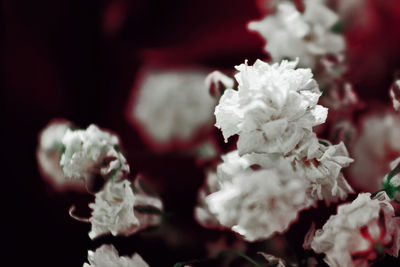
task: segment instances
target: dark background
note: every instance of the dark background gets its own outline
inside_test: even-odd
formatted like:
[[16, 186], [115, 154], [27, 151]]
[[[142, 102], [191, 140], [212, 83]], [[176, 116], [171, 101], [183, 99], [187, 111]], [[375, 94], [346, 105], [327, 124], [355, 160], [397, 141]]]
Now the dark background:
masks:
[[[192, 215], [198, 188], [203, 184], [203, 171], [195, 164], [194, 159], [174, 152], [159, 154], [152, 153], [125, 117], [125, 108], [138, 70], [146, 62], [163, 65], [199, 65], [217, 69], [229, 69], [247, 59], [252, 62], [257, 58], [267, 58], [262, 52], [263, 43], [256, 35], [246, 32], [246, 21], [261, 17], [253, 1], [227, 0], [156, 1], [152, 0], [85, 0], [33, 1], [3, 0], [1, 12], [2, 89], [3, 139], [3, 194], [2, 211], [3, 237], [1, 241], [3, 259], [12, 260], [3, 266], [24, 266], [28, 264], [42, 266], [81, 266], [86, 259], [88, 249], [94, 249], [105, 243], [113, 243], [123, 256], [138, 252], [152, 266], [171, 266], [175, 262], [206, 257], [204, 242], [214, 240], [221, 234], [217, 231], [204, 229], [195, 222]], [[128, 238], [105, 237], [93, 242], [88, 237], [89, 225], [75, 221], [68, 216], [68, 208], [75, 203], [82, 214], [88, 213], [87, 204], [93, 197], [77, 193], [58, 193], [42, 179], [38, 171], [36, 159], [37, 134], [52, 118], [65, 118], [84, 128], [91, 123], [116, 131], [121, 137], [133, 174], [144, 173], [163, 199], [166, 211], [172, 214], [168, 222], [155, 232], [141, 233]], [[361, 26], [347, 28], [346, 35], [348, 42], [350, 68], [348, 76], [354, 83], [360, 96], [369, 103], [389, 103], [387, 89], [392, 80], [394, 70], [400, 67], [400, 4], [394, 0], [371, 0], [366, 14], [367, 23]], [[290, 241], [298, 248], [307, 229], [295, 230], [289, 232]], [[323, 222], [316, 211], [306, 213]]]

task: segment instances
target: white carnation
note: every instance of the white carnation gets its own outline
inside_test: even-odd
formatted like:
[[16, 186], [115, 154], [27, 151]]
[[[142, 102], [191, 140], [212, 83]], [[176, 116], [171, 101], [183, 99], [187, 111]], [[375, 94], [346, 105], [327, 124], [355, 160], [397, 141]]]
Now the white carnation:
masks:
[[136, 253], [131, 257], [122, 256], [120, 257], [117, 251], [114, 246], [110, 245], [103, 245], [95, 251], [88, 251], [88, 263], [84, 263], [83, 267], [148, 267], [149, 265], [142, 259], [140, 255]]
[[61, 156], [65, 148], [62, 142], [62, 139], [67, 130], [71, 128], [72, 123], [65, 121], [60, 120], [49, 123], [41, 132], [39, 136], [39, 142], [37, 152], [37, 158], [40, 169], [43, 175], [56, 189], [61, 190], [68, 188], [73, 188], [77, 189], [83, 187], [82, 181], [76, 180], [66, 179], [63, 171], [60, 165]]
[[173, 70], [150, 70], [144, 72], [135, 98], [134, 105], [130, 111], [130, 116], [137, 121], [151, 140], [158, 144], [164, 144], [174, 141], [190, 141], [201, 127], [212, 123], [212, 112], [217, 101], [209, 94], [204, 81], [208, 73], [205, 71], [197, 69]]
[[325, 261], [328, 265], [337, 267], [342, 266], [369, 266], [369, 261], [375, 259], [384, 252], [394, 256], [398, 256], [399, 244], [399, 218], [394, 217], [394, 210], [390, 203], [386, 194], [381, 191], [373, 200], [370, 193], [365, 193], [359, 194], [356, 200], [349, 204], [339, 205], [337, 214], [330, 217], [321, 230], [317, 231], [311, 243], [312, 248], [315, 252], [326, 254]]
[[95, 194], [95, 203], [90, 203], [89, 206], [92, 210], [92, 217], [88, 220], [92, 223], [92, 228], [88, 236], [92, 239], [96, 238], [99, 236], [110, 233], [113, 235], [129, 235], [137, 231], [140, 225], [139, 219], [134, 215], [135, 196], [131, 188], [131, 184], [127, 179], [120, 182], [115, 182], [110, 180], [105, 185], [102, 191]]
[[314, 68], [318, 57], [329, 54], [335, 54], [343, 52], [345, 48], [345, 44], [343, 36], [333, 33], [331, 29], [338, 21], [338, 15], [326, 7], [323, 0], [304, 0], [305, 9], [303, 14], [297, 10], [293, 2], [285, 1], [280, 1], [277, 6], [275, 14], [267, 15], [263, 20], [250, 22], [248, 26], [250, 30], [258, 32], [266, 41], [265, 50], [271, 55], [273, 62], [278, 62], [286, 58], [293, 59], [300, 57], [300, 65]]
[[293, 150], [296, 146], [306, 135], [312, 131], [312, 127], [324, 123], [327, 115], [327, 109], [317, 104], [319, 98], [321, 94], [316, 82], [312, 77], [311, 69], [295, 69], [297, 62], [284, 61], [280, 64], [270, 64], [257, 60], [253, 66], [249, 66], [245, 63], [235, 67], [240, 72], [234, 76], [239, 84], [238, 90], [226, 89], [215, 111], [216, 121], [216, 126], [222, 130], [225, 140], [235, 134], [239, 134], [239, 139], [237, 145], [241, 155], [249, 152], [270, 153], [276, 152], [285, 154]]
[[85, 130], [72, 130], [68, 129], [62, 139], [62, 143], [65, 147], [65, 151], [61, 158], [60, 164], [62, 167], [66, 177], [76, 179], [83, 178], [87, 180], [97, 173], [104, 177], [119, 179], [126, 176], [129, 172], [129, 166], [124, 156], [120, 151], [120, 147], [119, 140], [117, 136], [108, 132], [101, 130], [97, 126], [92, 124]]
[[139, 184], [139, 179], [136, 179], [133, 187], [128, 180], [117, 182], [110, 180], [106, 183], [102, 191], [95, 194], [95, 203], [90, 203], [89, 206], [92, 210], [92, 215], [89, 221], [92, 226], [89, 236], [92, 239], [110, 233], [115, 236], [120, 235], [128, 236], [148, 227], [158, 225], [161, 219], [160, 213], [163, 208], [162, 203], [158, 197], [147, 195]]
[[234, 151], [223, 157], [224, 162], [218, 166], [217, 176], [212, 175], [208, 177], [217, 180], [212, 182], [213, 188], [207, 188], [210, 192], [204, 199], [205, 204], [208, 209], [209, 213], [213, 215], [220, 225], [227, 227], [240, 234], [248, 241], [252, 241], [268, 238], [277, 232], [282, 232], [288, 229], [289, 225], [295, 221], [299, 212], [313, 204], [306, 195], [307, 181], [299, 177], [297, 173], [293, 172], [290, 162], [278, 157], [264, 155], [250, 154], [240, 158], [238, 152]]

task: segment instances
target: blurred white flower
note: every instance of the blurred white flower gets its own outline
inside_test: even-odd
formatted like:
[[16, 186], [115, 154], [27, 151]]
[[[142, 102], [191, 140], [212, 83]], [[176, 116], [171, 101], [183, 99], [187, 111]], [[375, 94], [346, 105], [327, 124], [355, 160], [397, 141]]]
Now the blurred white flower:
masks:
[[275, 13], [267, 16], [263, 19], [259, 21], [253, 21], [248, 24], [249, 29], [257, 32], [266, 40], [265, 51], [270, 54], [274, 62], [278, 62], [286, 58], [293, 59], [300, 57], [300, 65], [312, 68], [316, 65], [318, 57], [330, 54], [335, 54], [343, 52], [345, 48], [345, 44], [343, 36], [333, 33], [332, 28], [338, 21], [338, 15], [326, 7], [324, 0], [304, 0], [305, 9], [303, 13], [297, 10], [293, 2], [285, 1], [278, 2]]
[[362, 121], [360, 129], [360, 134], [358, 138], [356, 138], [352, 155], [356, 160], [349, 169], [351, 174], [349, 177], [353, 186], [366, 191], [374, 192], [380, 189], [383, 176], [390, 171], [389, 166], [390, 162], [394, 160], [400, 153], [400, 143], [398, 139], [400, 135], [400, 119], [398, 115], [393, 112], [386, 112], [384, 113], [373, 113], [366, 116]]
[[[137, 232], [150, 226], [159, 224], [160, 220], [160, 215], [162, 208], [162, 204], [159, 199], [145, 194], [139, 186], [132, 188], [131, 183], [127, 180], [116, 182], [110, 179], [105, 185], [102, 191], [95, 194], [95, 203], [90, 203], [89, 206], [92, 210], [92, 215], [89, 221], [92, 225], [89, 235], [91, 239], [110, 233], [115, 236], [118, 235], [128, 236]], [[142, 209], [151, 209], [157, 213], [152, 212], [142, 211]], [[135, 194], [133, 190], [135, 188]]]
[[211, 186], [205, 189], [210, 193], [204, 196], [204, 203], [203, 210], [208, 211], [221, 226], [229, 228], [240, 234], [248, 241], [255, 241], [261, 239], [267, 239], [275, 233], [286, 231], [291, 223], [295, 221], [299, 212], [313, 204], [306, 195], [307, 181], [301, 178], [298, 173], [293, 172], [290, 162], [280, 157], [258, 154], [250, 154], [240, 157], [236, 150], [223, 157], [224, 162], [218, 166], [217, 175], [209, 175], [207, 180], [212, 179]]
[[190, 141], [203, 126], [212, 124], [212, 113], [216, 104], [216, 100], [211, 96], [206, 87], [205, 82], [208, 72], [198, 69], [170, 70], [172, 69], [152, 69], [144, 71], [138, 90], [135, 95], [134, 106], [128, 108], [129, 116], [143, 128], [144, 132], [154, 143], [164, 145], [174, 141]]
[[291, 160], [295, 169], [300, 169], [305, 172], [304, 176], [310, 183], [310, 187], [307, 191], [311, 198], [317, 200], [324, 200], [328, 206], [332, 202], [336, 202], [339, 200], [344, 200], [348, 194], [353, 192], [352, 187], [348, 184], [341, 171], [345, 167], [349, 166], [353, 161], [349, 156], [348, 152], [345, 146], [342, 142], [336, 145], [332, 145], [327, 141], [318, 140], [314, 134], [311, 134], [302, 140], [297, 148], [288, 156]]
[[284, 61], [271, 65], [257, 59], [253, 66], [248, 66], [247, 62], [235, 67], [240, 72], [234, 76], [239, 83], [238, 90], [227, 89], [222, 96], [215, 110], [216, 126], [222, 130], [225, 140], [236, 133], [240, 136], [237, 145], [240, 154], [253, 152], [264, 153], [281, 153], [286, 154], [295, 148], [298, 143], [308, 134], [312, 131], [312, 127], [324, 123], [327, 115], [327, 109], [317, 104], [319, 98], [321, 94], [316, 82], [312, 77], [311, 69], [295, 69], [297, 61], [290, 62]]
[[144, 261], [140, 255], [136, 253], [131, 257], [122, 256], [120, 257], [117, 251], [114, 246], [110, 245], [103, 245], [94, 251], [88, 251], [88, 263], [84, 263], [83, 267], [149, 267], [149, 265]]
[[90, 179], [94, 175], [99, 174], [104, 177], [118, 179], [125, 177], [129, 172], [129, 165], [120, 150], [120, 145], [118, 137], [115, 135], [100, 129], [95, 125], [91, 124], [86, 130], [67, 130], [62, 139], [62, 143], [65, 148], [65, 150], [61, 157], [60, 164], [62, 166], [65, 176], [72, 179], [78, 179], [82, 178], [86, 180]]
[[61, 156], [65, 148], [62, 142], [62, 139], [67, 130], [73, 126], [71, 122], [64, 120], [56, 120], [49, 123], [39, 134], [39, 142], [37, 152], [37, 156], [38, 164], [44, 178], [48, 180], [53, 187], [58, 190], [71, 189], [80, 189], [84, 187], [84, 184], [79, 180], [66, 179], [63, 171], [60, 165]]
[[338, 267], [343, 266], [370, 266], [370, 262], [384, 253], [397, 257], [399, 249], [400, 238], [399, 233], [400, 219], [395, 217], [394, 210], [387, 196], [384, 192], [380, 192], [375, 198], [371, 199], [371, 193], [365, 193], [359, 194], [356, 200], [349, 204], [339, 205], [337, 214], [330, 217], [321, 230], [317, 230], [311, 244], [312, 249], [317, 253], [324, 253], [326, 256], [324, 260], [330, 266]]

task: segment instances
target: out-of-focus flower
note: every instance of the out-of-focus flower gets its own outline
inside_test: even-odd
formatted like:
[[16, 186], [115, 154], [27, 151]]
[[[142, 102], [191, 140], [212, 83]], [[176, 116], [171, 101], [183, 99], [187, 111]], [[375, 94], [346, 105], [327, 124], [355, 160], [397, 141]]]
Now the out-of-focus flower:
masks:
[[280, 63], [271, 65], [257, 59], [253, 66], [249, 66], [245, 63], [235, 67], [240, 72], [234, 76], [239, 83], [238, 90], [227, 89], [222, 96], [218, 105], [215, 110], [216, 126], [222, 130], [225, 140], [236, 133], [240, 136], [237, 145], [240, 154], [253, 152], [264, 153], [281, 153], [286, 154], [295, 148], [298, 143], [308, 134], [312, 131], [312, 127], [323, 123], [327, 116], [327, 109], [317, 104], [319, 98], [321, 94], [317, 84], [312, 77], [311, 69], [295, 69], [297, 61], [290, 62], [285, 60]]
[[306, 195], [307, 181], [301, 178], [299, 173], [293, 171], [290, 162], [280, 157], [271, 156], [264, 154], [250, 154], [240, 157], [236, 150], [223, 157], [224, 162], [218, 166], [216, 176], [212, 174], [208, 177], [212, 188], [207, 188], [210, 193], [204, 197], [205, 208], [221, 226], [229, 228], [243, 236], [246, 240], [251, 241], [268, 238], [277, 232], [284, 232], [296, 219], [299, 212], [313, 204]]
[[382, 182], [383, 186], [383, 188], [388, 195], [391, 199], [395, 199], [400, 202], [400, 157], [390, 163], [390, 169], [391, 171], [384, 177]]
[[102, 235], [110, 233], [115, 236], [120, 235], [128, 236], [148, 227], [152, 225], [157, 225], [160, 221], [159, 216], [158, 219], [152, 213], [148, 213], [142, 209], [150, 208], [153, 210], [157, 210], [157, 215], [160, 215], [162, 204], [157, 198], [145, 195], [143, 191], [136, 188], [136, 194], [134, 194], [131, 184], [127, 179], [120, 182], [109, 180], [101, 191], [96, 194], [94, 203], [90, 203], [89, 206], [92, 210], [92, 215], [89, 221], [92, 225], [92, 228], [89, 234], [90, 239], [94, 239]]
[[348, 152], [345, 146], [342, 142], [336, 145], [332, 145], [327, 141], [318, 140], [314, 134], [310, 134], [307, 138], [303, 139], [298, 147], [289, 156], [295, 169], [300, 169], [305, 172], [304, 177], [310, 182], [310, 186], [308, 193], [312, 199], [319, 200], [324, 200], [328, 205], [332, 202], [345, 199], [349, 193], [353, 192], [352, 187], [348, 184], [341, 171], [345, 167], [349, 166], [353, 161], [349, 156]]
[[349, 176], [351, 184], [360, 189], [374, 192], [382, 188], [381, 187], [382, 177], [389, 172], [389, 163], [393, 160], [400, 154], [400, 142], [397, 140], [400, 135], [400, 118], [394, 113], [387, 112], [385, 113], [373, 113], [364, 118], [359, 131], [360, 135], [355, 141], [352, 155], [356, 160], [349, 169], [351, 175]]
[[399, 80], [394, 81], [389, 90], [389, 94], [391, 98], [393, 106], [393, 108], [397, 111], [399, 111], [400, 107], [400, 79], [397, 79]]
[[343, 52], [345, 48], [345, 44], [343, 36], [333, 32], [332, 28], [338, 21], [338, 15], [328, 8], [323, 0], [304, 0], [305, 9], [302, 14], [297, 8], [294, 3], [287, 1], [282, 1], [278, 2], [275, 13], [267, 16], [263, 19], [259, 21], [253, 21], [248, 24], [249, 29], [257, 32], [266, 40], [265, 51], [269, 53], [275, 63], [287, 58], [292, 59], [300, 57], [300, 65], [312, 68], [316, 65], [319, 57], [329, 54], [335, 54]]
[[95, 175], [98, 174], [106, 178], [120, 179], [126, 176], [129, 172], [129, 166], [120, 149], [120, 145], [118, 137], [115, 135], [100, 129], [95, 125], [91, 124], [86, 130], [67, 130], [62, 139], [62, 144], [65, 148], [65, 150], [61, 157], [60, 164], [62, 166], [65, 176], [72, 179], [78, 179], [82, 178], [88, 180]]
[[174, 141], [183, 142], [191, 141], [202, 126], [211, 125], [212, 121], [212, 112], [216, 104], [216, 100], [208, 92], [204, 82], [208, 73], [200, 69], [164, 70], [158, 69], [151, 69], [144, 72], [133, 102], [133, 106], [128, 106], [128, 116], [134, 121], [138, 123], [138, 126], [143, 128], [144, 133], [149, 140], [157, 145], [167, 145]]
[[371, 261], [384, 253], [397, 257], [399, 249], [400, 237], [399, 232], [400, 219], [395, 217], [394, 210], [385, 192], [381, 192], [371, 200], [371, 193], [365, 193], [359, 194], [356, 200], [349, 204], [339, 205], [337, 214], [330, 217], [321, 230], [317, 230], [311, 244], [312, 249], [317, 253], [324, 253], [326, 256], [324, 260], [330, 266], [338, 267], [341, 266], [369, 266]]
[[73, 126], [71, 122], [64, 120], [56, 120], [51, 122], [43, 129], [39, 135], [39, 142], [37, 152], [37, 158], [40, 169], [43, 175], [56, 190], [73, 189], [78, 189], [84, 188], [82, 181], [76, 180], [66, 179], [63, 171], [60, 165], [60, 160], [65, 148], [62, 142], [62, 139], [67, 130]]
[[149, 265], [144, 261], [140, 255], [136, 253], [131, 257], [122, 256], [120, 257], [117, 251], [114, 246], [110, 245], [103, 245], [98, 248], [95, 252], [88, 250], [88, 263], [84, 263], [83, 267], [149, 267]]

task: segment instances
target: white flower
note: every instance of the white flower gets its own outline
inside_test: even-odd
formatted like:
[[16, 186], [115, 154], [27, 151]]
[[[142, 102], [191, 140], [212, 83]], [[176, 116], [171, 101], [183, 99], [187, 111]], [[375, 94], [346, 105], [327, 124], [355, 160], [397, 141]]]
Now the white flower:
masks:
[[84, 263], [83, 267], [149, 267], [149, 265], [142, 259], [140, 255], [136, 253], [130, 258], [125, 256], [119, 257], [118, 251], [116, 250], [114, 246], [110, 245], [103, 245], [95, 251], [88, 251], [88, 263]]
[[134, 214], [135, 196], [131, 188], [131, 184], [127, 179], [120, 182], [114, 182], [110, 179], [105, 185], [102, 191], [95, 194], [95, 202], [88, 205], [93, 210], [91, 218], [88, 220], [92, 223], [92, 228], [88, 236], [92, 239], [96, 238], [99, 236], [110, 233], [113, 235], [129, 235], [135, 232], [139, 229], [140, 223], [138, 219]]
[[369, 261], [377, 258], [379, 254], [385, 252], [393, 256], [397, 257], [399, 248], [399, 230], [400, 222], [399, 218], [394, 217], [394, 210], [389, 201], [389, 199], [385, 193], [381, 192], [373, 200], [370, 193], [365, 193], [359, 194], [356, 200], [349, 204], [339, 205], [337, 214], [330, 217], [321, 230], [317, 231], [311, 245], [312, 249], [317, 253], [324, 253], [326, 256], [324, 260], [330, 266], [370, 266]]
[[217, 172], [217, 176], [210, 175], [209, 178], [218, 180], [211, 183], [215, 188], [207, 188], [210, 192], [204, 199], [205, 204], [209, 212], [213, 215], [220, 225], [230, 228], [234, 231], [242, 235], [246, 240], [251, 241], [268, 238], [277, 232], [282, 232], [288, 229], [289, 225], [295, 221], [299, 212], [313, 204], [307, 197], [306, 192], [307, 184], [306, 180], [302, 179], [298, 174], [293, 172], [289, 161], [287, 161], [280, 157], [252, 154], [240, 158], [237, 150], [223, 157], [224, 162], [218, 166]]
[[350, 181], [354, 186], [363, 190], [374, 192], [381, 189], [382, 177], [389, 172], [389, 163], [393, 160], [400, 154], [400, 144], [399, 140], [400, 132], [400, 119], [398, 115], [392, 112], [387, 112], [385, 113], [375, 113], [367, 115], [363, 120], [361, 124], [359, 137], [355, 140], [353, 152], [353, 155], [356, 160], [350, 167]]
[[271, 55], [273, 62], [278, 62], [286, 58], [293, 59], [299, 56], [300, 60], [300, 65], [314, 68], [318, 57], [328, 54], [334, 54], [343, 52], [345, 47], [343, 36], [333, 33], [331, 29], [338, 21], [338, 16], [331, 10], [326, 7], [323, 0], [304, 0], [305, 9], [303, 14], [297, 10], [293, 2], [285, 1], [280, 1], [277, 6], [275, 14], [267, 15], [263, 20], [250, 22], [248, 26], [250, 30], [258, 32], [266, 41], [265, 50]]
[[390, 96], [392, 100], [393, 108], [397, 111], [399, 111], [400, 109], [400, 79], [398, 80], [396, 80], [391, 86], [389, 92]]
[[207, 76], [207, 72], [199, 69], [171, 70], [151, 69], [145, 71], [138, 89], [136, 93], [133, 107], [130, 107], [129, 114], [143, 129], [153, 142], [163, 145], [173, 141], [190, 141], [203, 125], [211, 125], [212, 121], [212, 112], [215, 106], [216, 101], [208, 92], [204, 81]]
[[62, 139], [67, 130], [71, 128], [72, 123], [64, 120], [58, 120], [51, 122], [43, 129], [39, 135], [39, 142], [37, 152], [37, 158], [40, 169], [43, 175], [51, 184], [55, 189], [60, 190], [70, 188], [79, 189], [83, 187], [82, 181], [76, 180], [66, 179], [63, 171], [60, 165], [61, 156], [65, 148], [62, 142]]
[[95, 125], [91, 124], [86, 130], [72, 130], [68, 129], [62, 139], [62, 143], [65, 147], [65, 151], [62, 155], [60, 163], [66, 177], [74, 179], [84, 178], [86, 180], [90, 179], [93, 175], [98, 174], [104, 177], [119, 179], [125, 177], [129, 172], [129, 167], [124, 156], [120, 151], [120, 147], [119, 140], [117, 136], [108, 132], [101, 130]]
[[238, 90], [227, 89], [222, 96], [218, 105], [215, 110], [216, 126], [222, 130], [225, 140], [235, 134], [239, 134], [239, 139], [237, 144], [240, 155], [251, 152], [266, 153], [272, 153], [276, 152], [285, 154], [291, 151], [306, 135], [312, 131], [312, 127], [325, 122], [327, 114], [327, 109], [316, 104], [321, 94], [317, 84], [313, 78], [310, 69], [295, 69], [297, 62], [284, 61], [280, 64], [270, 64], [257, 60], [253, 66], [242, 64], [235, 68], [240, 72], [234, 76], [239, 84]]
[[345, 199], [349, 193], [353, 192], [352, 188], [347, 182], [342, 174], [341, 169], [350, 165], [354, 161], [349, 156], [346, 147], [342, 142], [336, 145], [332, 145], [327, 141], [319, 141], [314, 134], [311, 134], [302, 140], [297, 148], [288, 156], [292, 161], [295, 169], [300, 169], [305, 172], [304, 176], [310, 183], [310, 188], [307, 190], [311, 198], [317, 200], [324, 200], [327, 204]]
[[[148, 227], [152, 225], [156, 225], [160, 223], [160, 215], [162, 208], [162, 203], [158, 198], [147, 195], [140, 186], [137, 179], [135, 182], [135, 194], [132, 188], [131, 183], [127, 180], [117, 182], [110, 180], [106, 183], [102, 191], [95, 194], [95, 203], [90, 203], [89, 206], [92, 210], [92, 215], [89, 221], [93, 226], [89, 234], [90, 239], [94, 239], [102, 235], [110, 233], [115, 236], [120, 235], [128, 236]], [[155, 212], [140, 211], [149, 208]]]

